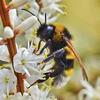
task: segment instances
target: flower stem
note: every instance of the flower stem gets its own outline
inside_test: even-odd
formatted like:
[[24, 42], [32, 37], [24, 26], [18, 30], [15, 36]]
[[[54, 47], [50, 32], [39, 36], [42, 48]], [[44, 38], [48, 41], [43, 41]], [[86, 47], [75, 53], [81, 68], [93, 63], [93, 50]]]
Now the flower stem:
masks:
[[[9, 12], [8, 14], [9, 9], [8, 9], [6, 4], [6, 0], [0, 0], [0, 9], [1, 19], [4, 27], [9, 26], [12, 28], [11, 25], [9, 18]], [[7, 40], [7, 45], [11, 60], [13, 66], [13, 58], [17, 51], [16, 50], [15, 37], [14, 38], [8, 39]], [[20, 73], [15, 72], [15, 74], [17, 78], [17, 92], [19, 92], [23, 93], [24, 91], [24, 86], [23, 75]]]

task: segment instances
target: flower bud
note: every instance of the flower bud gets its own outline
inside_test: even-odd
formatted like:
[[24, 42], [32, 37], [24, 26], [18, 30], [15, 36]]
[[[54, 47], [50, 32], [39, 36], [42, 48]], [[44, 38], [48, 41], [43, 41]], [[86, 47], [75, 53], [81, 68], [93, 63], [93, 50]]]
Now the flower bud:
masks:
[[0, 60], [3, 61], [10, 62], [10, 58], [8, 50], [6, 45], [0, 45]]
[[18, 25], [21, 21], [17, 15], [17, 13], [16, 9], [12, 9], [10, 10], [9, 11], [9, 15], [10, 21], [12, 28], [13, 28]]
[[14, 9], [12, 8], [17, 8], [23, 5], [28, 2], [30, 1], [28, 0], [13, 0], [9, 3], [8, 7], [9, 5], [9, 8]]
[[12, 29], [8, 26], [7, 25], [4, 29], [4, 39], [9, 39], [14, 37], [14, 34]]
[[34, 16], [32, 16], [28, 18], [19, 25], [16, 27], [15, 26], [14, 33], [19, 35], [20, 34], [21, 34], [30, 28], [35, 24], [36, 24], [37, 20], [38, 19]]

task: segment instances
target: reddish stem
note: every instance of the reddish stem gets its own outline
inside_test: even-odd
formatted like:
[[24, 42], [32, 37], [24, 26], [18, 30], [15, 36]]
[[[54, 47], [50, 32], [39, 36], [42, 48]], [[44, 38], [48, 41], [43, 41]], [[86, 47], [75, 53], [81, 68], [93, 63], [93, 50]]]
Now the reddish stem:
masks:
[[[4, 27], [9, 26], [12, 28], [11, 25], [9, 17], [9, 12], [8, 14], [9, 9], [7, 8], [6, 1], [4, 0], [0, 0], [0, 11], [2, 22]], [[14, 38], [8, 39], [7, 40], [7, 45], [11, 60], [11, 61], [13, 65], [13, 58], [16, 53], [16, 47], [15, 40], [15, 36]], [[17, 92], [19, 92], [23, 93], [24, 91], [24, 84], [23, 75], [20, 73], [15, 72], [15, 74], [17, 78]]]

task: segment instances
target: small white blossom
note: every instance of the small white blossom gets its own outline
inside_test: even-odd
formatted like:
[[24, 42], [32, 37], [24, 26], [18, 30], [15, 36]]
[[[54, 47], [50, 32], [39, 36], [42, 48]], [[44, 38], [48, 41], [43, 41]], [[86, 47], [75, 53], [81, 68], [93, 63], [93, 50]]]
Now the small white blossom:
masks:
[[39, 89], [37, 85], [36, 85], [32, 87], [30, 91], [30, 94], [32, 98], [32, 100], [57, 100], [54, 96], [49, 94], [49, 90], [47, 89], [43, 91]]
[[23, 74], [26, 73], [26, 68], [29, 68], [33, 66], [33, 69], [35, 65], [36, 66], [34, 63], [33, 58], [33, 56], [29, 54], [29, 53], [26, 48], [21, 48], [19, 49], [18, 49], [17, 53], [14, 57], [14, 67], [16, 72], [23, 73]]
[[0, 92], [4, 93], [13, 91], [14, 92], [15, 91], [16, 83], [16, 78], [14, 74], [13, 74], [11, 70], [5, 69], [1, 69], [0, 72]]
[[32, 53], [31, 53], [25, 48], [22, 48], [18, 49], [17, 53], [14, 57], [14, 65], [15, 71], [21, 73], [25, 74], [25, 73], [29, 75], [27, 76], [30, 76], [32, 72], [40, 73], [39, 72], [39, 70], [37, 66], [37, 63], [43, 59], [43, 57], [37, 57], [36, 55], [32, 55]]

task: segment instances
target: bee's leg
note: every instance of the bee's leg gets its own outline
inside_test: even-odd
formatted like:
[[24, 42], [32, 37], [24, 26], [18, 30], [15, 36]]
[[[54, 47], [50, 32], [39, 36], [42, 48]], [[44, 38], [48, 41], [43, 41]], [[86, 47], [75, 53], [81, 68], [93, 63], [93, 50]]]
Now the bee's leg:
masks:
[[64, 63], [60, 60], [58, 60], [56, 61], [57, 67], [53, 72], [44, 73], [45, 76], [43, 77], [46, 78], [42, 80], [38, 80], [32, 84], [27, 88], [29, 88], [35, 84], [37, 83], [41, 83], [45, 81], [50, 77], [54, 77], [58, 75], [62, 74], [65, 68], [65, 67]]
[[65, 64], [60, 60], [57, 60], [55, 66], [57, 66], [56, 70], [55, 68], [53, 72], [50, 72], [44, 73], [45, 77], [44, 76], [45, 80], [38, 80], [38, 83], [40, 83], [47, 80], [49, 77], [54, 77], [61, 74], [61, 72], [62, 74], [65, 68]]
[[34, 53], [36, 53], [40, 48], [42, 40], [40, 40], [38, 44], [37, 50], [36, 48], [33, 52]]
[[39, 50], [41, 45], [42, 40], [40, 40], [38, 46], [37, 50]]
[[41, 83], [45, 81], [50, 77], [48, 76], [43, 77], [46, 79], [40, 79], [36, 81], [33, 83], [28, 87], [26, 88], [29, 88], [37, 83]]
[[57, 68], [53, 70], [55, 71], [51, 72], [44, 73], [45, 77], [44, 78], [46, 79], [42, 80], [38, 80], [37, 83], [41, 83], [45, 81], [50, 77], [54, 77], [60, 75], [62, 72], [63, 74], [64, 68], [65, 70], [65, 65], [61, 60], [57, 60], [56, 65], [54, 65], [58, 67]]
[[59, 52], [56, 52], [52, 57], [52, 55], [48, 57], [48, 58], [43, 61], [46, 62], [47, 62], [54, 57], [56, 64], [57, 68], [56, 66], [56, 69], [52, 72], [46, 74], [50, 77], [54, 77], [60, 74], [64, 71], [65, 67], [66, 66], [62, 60], [63, 59], [65, 55], [65, 51], [63, 49]]
[[50, 46], [51, 44], [51, 39], [49, 39], [41, 50], [39, 54], [39, 55], [43, 53], [44, 49]]

